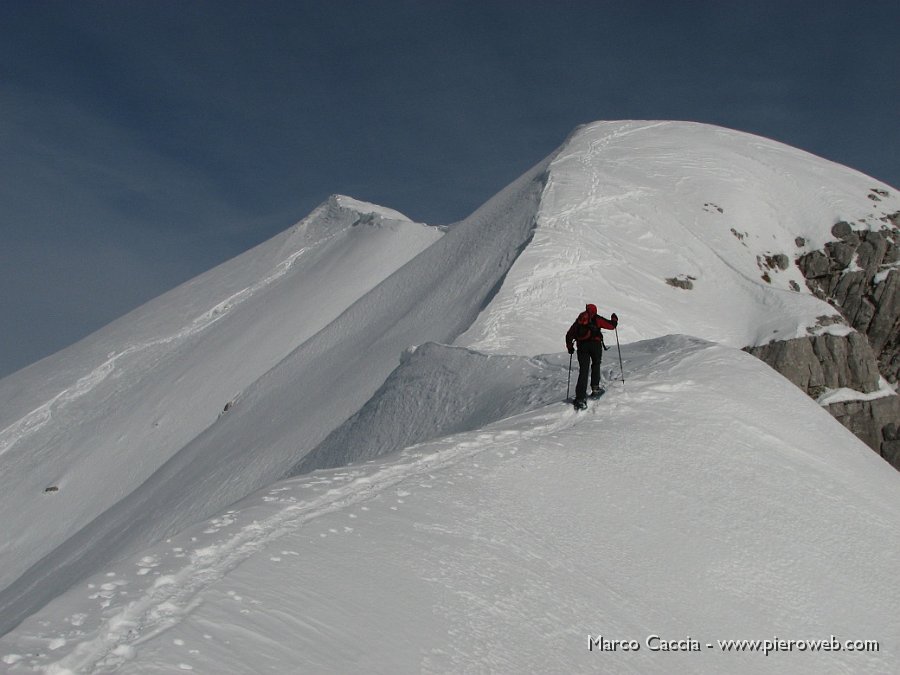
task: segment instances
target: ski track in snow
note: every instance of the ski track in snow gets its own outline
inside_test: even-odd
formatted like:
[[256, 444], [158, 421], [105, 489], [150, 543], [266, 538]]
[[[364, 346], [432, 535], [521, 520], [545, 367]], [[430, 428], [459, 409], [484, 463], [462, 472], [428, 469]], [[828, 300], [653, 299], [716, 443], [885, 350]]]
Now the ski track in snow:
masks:
[[[155, 569], [161, 566], [160, 555], [144, 555], [137, 563], [137, 577], [156, 575], [135, 600], [132, 582], [117, 577], [114, 572], [107, 572], [108, 583], [89, 585], [94, 592], [89, 599], [99, 600], [101, 609], [110, 612], [91, 633], [94, 637], [77, 642], [88, 633], [80, 629], [87, 615], [80, 613], [65, 619], [73, 629], [65, 635], [48, 635], [43, 646], [46, 651], [53, 651], [73, 642], [78, 643], [67, 655], [55, 661], [40, 663], [38, 659], [17, 654], [5, 654], [0, 661], [50, 675], [68, 675], [85, 672], [110, 672], [134, 657], [136, 646], [173, 627], [197, 605], [202, 591], [226, 576], [228, 572], [275, 540], [319, 517], [371, 499], [403, 482], [420, 477], [430, 480], [432, 473], [485, 451], [502, 452], [524, 440], [551, 435], [576, 423], [576, 416], [591, 416], [595, 411], [577, 413], [569, 408], [563, 411], [550, 409], [517, 415], [479, 430], [409, 447], [395, 461], [378, 464], [375, 470], [365, 466], [355, 467], [319, 478], [313, 473], [298, 477], [269, 490], [263, 500], [285, 502], [286, 506], [262, 520], [255, 520], [231, 533], [222, 541], [187, 551], [182, 548], [172, 548], [174, 562], [187, 561], [184, 565], [163, 573]], [[230, 510], [222, 516], [202, 524], [204, 535], [216, 534], [234, 525], [236, 511]], [[313, 498], [300, 501], [285, 493], [297, 488], [313, 488], [334, 481], [343, 483]], [[528, 419], [528, 428], [521, 430], [523, 418]], [[115, 602], [125, 603], [114, 609]]]
[[250, 286], [236, 292], [196, 317], [185, 327], [173, 334], [130, 346], [122, 351], [110, 353], [106, 360], [66, 389], [4, 429], [0, 433], [0, 457], [15, 445], [44, 427], [52, 418], [54, 410], [72, 403], [90, 392], [114, 372], [119, 361], [130, 356], [153, 348], [183, 341], [205, 330], [230, 314], [237, 307], [257, 293], [272, 285], [288, 273], [298, 259], [310, 250], [324, 244], [350, 228], [346, 227], [308, 246], [303, 247], [292, 253], [276, 265], [274, 271]]

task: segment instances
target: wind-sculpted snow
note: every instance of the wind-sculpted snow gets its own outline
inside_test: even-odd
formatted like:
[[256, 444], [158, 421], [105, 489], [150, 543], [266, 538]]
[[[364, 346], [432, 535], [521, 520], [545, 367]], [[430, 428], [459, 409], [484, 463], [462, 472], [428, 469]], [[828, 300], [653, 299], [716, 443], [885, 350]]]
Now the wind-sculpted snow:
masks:
[[417, 348], [403, 359], [400, 365], [359, 412], [333, 432], [291, 472], [303, 473], [320, 468], [337, 467], [376, 457], [442, 436], [478, 429], [498, 420], [561, 400], [560, 383], [566, 368], [556, 357], [538, 358], [482, 354], [471, 350], [429, 343]]
[[[624, 347], [627, 383], [612, 382], [605, 397], [581, 414], [558, 401], [537, 409], [522, 396], [518, 415], [352, 466], [319, 471], [276, 483], [170, 539], [108, 566], [0, 640], [0, 660], [12, 675], [38, 671], [50, 673], [291, 672], [551, 672], [752, 673], [891, 672], [899, 644], [894, 561], [900, 556], [900, 541], [892, 534], [900, 524], [900, 478], [803, 393], [748, 354], [686, 336], [669, 336]], [[818, 639], [833, 634], [842, 640], [879, 640], [879, 652], [727, 653], [704, 646], [728, 639]], [[560, 354], [524, 365], [511, 358], [509, 383], [543, 373], [538, 389], [564, 391], [567, 356]], [[670, 640], [702, 640], [702, 653], [652, 653], [644, 641], [653, 633]], [[433, 362], [488, 363], [493, 373], [504, 360], [431, 345]], [[641, 642], [638, 652], [589, 652], [588, 635]], [[482, 398], [486, 420], [497, 405]]]
[[139, 309], [73, 347], [0, 382], [0, 415], [5, 425], [0, 432], [0, 503], [6, 535], [0, 541], [0, 588], [7, 585], [41, 557], [137, 487], [176, 452], [215, 420], [243, 389], [341, 313], [349, 305], [442, 235], [437, 229], [413, 223], [399, 214], [336, 196], [290, 230]]
[[491, 305], [455, 344], [493, 353], [541, 354], [560, 349], [559, 326], [573, 321], [573, 311], [592, 301], [606, 315], [614, 311], [623, 319], [619, 331], [624, 342], [676, 333], [691, 334], [739, 348], [807, 335], [807, 329], [818, 325], [820, 316], [838, 316], [834, 307], [812, 295], [793, 260], [832, 239], [831, 227], [840, 220], [851, 222], [855, 228], [877, 230], [894, 226], [889, 216], [900, 211], [900, 193], [863, 174], [768, 139], [703, 124], [635, 121], [594, 123], [577, 130], [550, 165], [534, 240], [517, 260]]
[[[303, 247], [278, 263], [272, 273], [251, 285], [236, 292], [196, 317], [182, 328], [171, 334], [158, 337], [142, 343], [132, 345], [119, 352], [110, 353], [106, 360], [80, 379], [71, 387], [61, 392], [45, 403], [0, 432], [0, 457], [15, 444], [26, 440], [51, 420], [54, 411], [66, 406], [87, 394], [116, 371], [119, 362], [129, 357], [154, 348], [176, 344], [195, 336], [226, 317], [242, 303], [273, 284], [286, 274], [307, 249]], [[323, 244], [339, 233], [335, 233], [316, 243]]]
[[[363, 406], [394, 369], [405, 349], [427, 341], [450, 342], [469, 326], [487, 302], [534, 231], [534, 216], [543, 186], [544, 163], [538, 165], [353, 304], [344, 313], [298, 347], [239, 396], [230, 410], [162, 465], [134, 491], [46, 555], [0, 595], [0, 630], [8, 629], [68, 585], [113, 557], [138, 549], [214, 513], [284, 475], [335, 428]], [[266, 304], [256, 310], [278, 318], [281, 308]], [[332, 287], [313, 285], [319, 292], [313, 299], [320, 304]], [[342, 280], [326, 277], [337, 285]]]
[[[367, 204], [342, 196], [336, 196], [295, 228], [308, 238], [312, 235], [311, 243], [290, 252], [276, 263], [273, 270], [241, 288], [170, 333], [157, 336], [108, 354], [105, 360], [79, 379], [75, 383], [0, 431], [0, 456], [39, 429], [51, 419], [54, 410], [66, 405], [87, 394], [116, 370], [118, 362], [130, 356], [156, 347], [176, 344], [196, 335], [226, 317], [244, 302], [273, 285], [288, 273], [300, 257], [313, 247], [323, 247], [331, 240], [344, 234], [367, 216], [370, 223], [383, 222], [383, 218], [393, 218], [396, 223], [412, 223], [400, 213], [370, 204], [371, 213], [365, 212]], [[408, 247], [416, 243], [407, 240], [403, 243]], [[281, 243], [278, 248], [283, 250], [285, 245]], [[355, 210], [343, 213], [347, 209]]]
[[[96, 612], [88, 608], [68, 614], [66, 623], [76, 627], [47, 642], [61, 646], [72, 644], [69, 656], [51, 659], [49, 673], [78, 673], [120, 666], [135, 656], [134, 643], [178, 625], [197, 605], [198, 596], [248, 558], [276, 543], [280, 538], [328, 514], [355, 507], [407, 480], [425, 477], [490, 448], [495, 449], [544, 436], [572, 425], [572, 417], [548, 410], [515, 430], [486, 431], [473, 435], [447, 439], [440, 446], [413, 448], [374, 468], [352, 468], [329, 476], [273, 486], [262, 498], [263, 503], [279, 505], [259, 520], [243, 512], [240, 505], [201, 525], [197, 531], [208, 544], [187, 546], [160, 545], [123, 564], [126, 574], [108, 573], [89, 585], [88, 605], [100, 605], [106, 616], [98, 626]], [[5, 662], [15, 665], [21, 661], [7, 654]], [[46, 659], [21, 659], [35, 664]]]

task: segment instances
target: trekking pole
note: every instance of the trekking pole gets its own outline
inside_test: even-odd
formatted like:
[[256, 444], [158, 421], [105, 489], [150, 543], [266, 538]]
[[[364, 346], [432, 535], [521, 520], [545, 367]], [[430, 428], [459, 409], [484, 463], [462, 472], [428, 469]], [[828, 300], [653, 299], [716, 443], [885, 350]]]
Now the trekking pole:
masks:
[[617, 346], [620, 364], [620, 373], [622, 377], [623, 387], [625, 383], [623, 364], [617, 329], [616, 326], [615, 331], [617, 342]]
[[570, 353], [570, 357], [568, 374], [567, 385], [567, 390], [566, 401], [568, 401], [569, 397], [569, 392], [571, 375], [572, 359], [572, 353]]

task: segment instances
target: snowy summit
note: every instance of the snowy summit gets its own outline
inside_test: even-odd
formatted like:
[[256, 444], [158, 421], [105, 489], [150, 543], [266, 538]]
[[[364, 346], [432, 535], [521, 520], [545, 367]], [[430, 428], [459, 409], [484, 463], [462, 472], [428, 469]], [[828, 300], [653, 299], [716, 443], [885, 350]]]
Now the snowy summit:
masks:
[[[69, 348], [0, 381], [0, 629], [0, 665], [8, 673], [520, 672], [893, 672], [900, 657], [900, 597], [893, 571], [900, 554], [900, 474], [811, 398], [745, 349], [809, 336], [853, 334], [836, 307], [810, 290], [796, 259], [830, 244], [836, 222], [860, 233], [889, 231], [900, 209], [897, 190], [848, 168], [764, 138], [698, 123], [600, 122], [577, 129], [562, 146], [464, 220], [446, 228], [415, 223], [396, 211], [336, 195], [291, 229], [135, 310]], [[621, 319], [602, 364], [607, 394], [580, 414], [564, 403], [570, 367], [562, 336], [588, 302]], [[897, 396], [887, 381], [878, 396]]]

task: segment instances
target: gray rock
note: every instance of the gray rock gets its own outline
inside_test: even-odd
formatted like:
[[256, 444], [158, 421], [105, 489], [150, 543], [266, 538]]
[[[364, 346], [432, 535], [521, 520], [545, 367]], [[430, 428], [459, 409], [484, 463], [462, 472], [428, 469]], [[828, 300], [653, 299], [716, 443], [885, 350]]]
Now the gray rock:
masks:
[[900, 374], [900, 355], [895, 351], [890, 351], [886, 350], [878, 357], [879, 367], [882, 374], [889, 382], [895, 382]]
[[[886, 279], [875, 289], [874, 298], [875, 311], [867, 332], [872, 347], [876, 354], [880, 355], [884, 350], [892, 348], [896, 351], [900, 322], [900, 272], [891, 269]], [[896, 382], [896, 376], [889, 378]]]
[[788, 256], [782, 253], [780, 253], [770, 257], [770, 261], [772, 265], [783, 271], [787, 269], [790, 263]]
[[833, 226], [831, 231], [832, 235], [839, 239], [843, 239], [846, 237], [853, 235], [853, 229], [850, 223], [843, 221], [839, 221]]
[[896, 468], [900, 469], [900, 440], [891, 440], [883, 443], [880, 449], [880, 453], [883, 458]]
[[851, 324], [855, 329], [865, 334], [867, 334], [873, 318], [874, 318], [877, 309], [868, 297], [863, 297], [860, 301], [858, 309], [852, 319]]
[[[871, 401], [853, 401], [829, 405], [825, 408], [839, 421], [896, 468], [900, 469], [900, 441], [895, 438], [887, 438], [886, 433], [887, 428], [896, 429], [896, 420], [900, 419], [900, 396], [887, 396]], [[887, 432], [895, 434], [895, 430]]]
[[746, 350], [769, 365], [806, 393], [812, 389], [826, 387], [826, 377], [821, 363], [816, 355], [811, 338], [798, 338], [790, 340], [771, 342], [765, 345], [747, 348]]
[[[847, 323], [857, 331], [844, 336], [822, 335], [779, 342], [748, 349], [810, 395], [816, 397], [827, 388], [845, 387], [862, 392], [877, 391], [880, 376], [893, 383], [900, 379], [900, 269], [891, 269], [881, 283], [875, 284], [876, 274], [887, 266], [900, 261], [900, 212], [881, 219], [894, 227], [875, 231], [866, 230], [854, 231], [851, 223], [840, 221], [831, 228], [836, 241], [828, 242], [821, 251], [812, 251], [798, 258], [797, 263], [812, 293], [836, 307]], [[871, 401], [851, 401], [827, 406], [828, 410], [848, 428], [900, 470], [900, 396], [887, 396]], [[799, 248], [807, 243], [799, 237], [795, 241]], [[772, 268], [775, 257], [766, 256], [766, 261]], [[831, 322], [827, 316], [819, 325], [824, 326]], [[855, 260], [860, 269], [849, 271]]]
[[887, 241], [879, 233], [870, 233], [857, 249], [857, 257], [858, 265], [864, 269], [868, 280], [872, 279], [882, 263], [887, 249]]
[[[846, 343], [849, 347], [848, 352], [848, 357], [846, 365], [849, 373], [848, 386], [861, 392], [873, 392], [878, 390], [881, 378], [876, 357], [865, 335], [859, 332], [853, 332], [846, 336]], [[836, 368], [839, 373], [844, 370], [836, 364]], [[823, 336], [839, 340], [836, 336]]]
[[900, 248], [897, 244], [890, 240], [887, 240], [886, 251], [881, 264], [892, 264], [900, 261]]
[[671, 286], [684, 289], [689, 290], [693, 289], [693, 284], [690, 278], [667, 278], [666, 281]]
[[828, 256], [821, 251], [814, 251], [803, 256], [798, 260], [798, 264], [806, 279], [813, 279], [823, 277], [831, 273], [831, 262]]
[[836, 264], [838, 268], [842, 269], [848, 267], [852, 261], [857, 248], [857, 244], [853, 242], [829, 242], [825, 247], [827, 254]]

